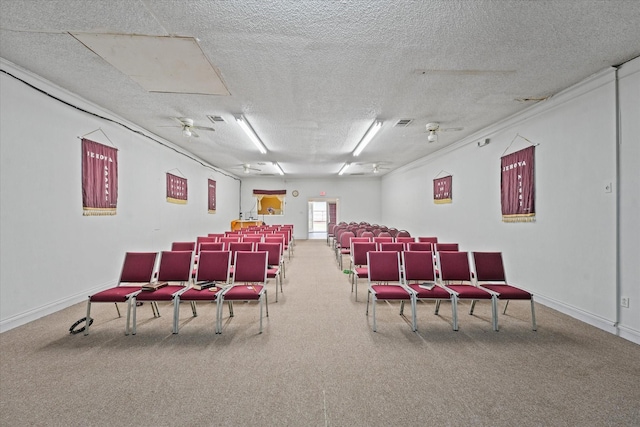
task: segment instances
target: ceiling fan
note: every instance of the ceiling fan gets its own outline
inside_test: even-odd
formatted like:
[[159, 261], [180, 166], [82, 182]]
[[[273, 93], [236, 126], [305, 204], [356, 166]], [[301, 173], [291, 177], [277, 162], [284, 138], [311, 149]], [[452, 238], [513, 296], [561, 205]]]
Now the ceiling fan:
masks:
[[255, 171], [259, 172], [263, 170], [257, 168], [251, 167], [252, 166], [248, 163], [243, 163], [245, 164], [241, 164], [234, 167], [231, 169], [238, 169], [242, 168], [243, 169], [243, 173], [248, 174], [252, 173], [251, 172], [251, 171]]
[[215, 131], [215, 129], [211, 127], [195, 126], [193, 119], [188, 118], [184, 117], [171, 117], [179, 123], [179, 126], [171, 126], [174, 127], [181, 127], [183, 136], [188, 138], [189, 137], [200, 137], [195, 131], [195, 129], [202, 130], [211, 131]]
[[380, 173], [381, 170], [390, 170], [390, 168], [382, 166], [382, 163], [373, 163], [372, 166], [372, 173], [376, 174]]
[[439, 123], [435, 122], [426, 124], [426, 129], [429, 133], [427, 140], [430, 143], [437, 142], [438, 138], [438, 132], [459, 131], [463, 130], [463, 127], [447, 128], [441, 128]]

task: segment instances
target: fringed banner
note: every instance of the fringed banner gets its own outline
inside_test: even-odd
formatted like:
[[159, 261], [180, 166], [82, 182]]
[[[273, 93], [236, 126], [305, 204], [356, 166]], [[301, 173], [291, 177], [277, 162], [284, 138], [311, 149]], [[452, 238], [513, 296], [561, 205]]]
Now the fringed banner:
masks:
[[535, 221], [535, 199], [534, 176], [534, 168], [535, 146], [532, 146], [505, 156], [501, 157], [501, 195], [502, 217], [503, 222], [531, 222]]
[[187, 204], [187, 179], [172, 174], [167, 172], [166, 175], [166, 194], [167, 201], [171, 203], [182, 204]]
[[443, 204], [452, 203], [452, 175], [434, 179], [433, 182], [433, 198], [435, 204]]
[[214, 180], [208, 179], [208, 213], [215, 213], [216, 211], [216, 181]]
[[82, 149], [82, 185], [83, 215], [88, 216], [116, 215], [118, 188], [117, 149], [83, 138], [81, 143]]

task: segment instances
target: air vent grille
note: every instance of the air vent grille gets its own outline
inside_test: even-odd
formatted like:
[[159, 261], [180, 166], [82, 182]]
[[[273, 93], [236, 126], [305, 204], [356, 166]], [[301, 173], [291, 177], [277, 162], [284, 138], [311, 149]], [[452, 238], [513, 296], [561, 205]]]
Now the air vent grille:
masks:
[[394, 127], [405, 127], [409, 125], [413, 120], [414, 119], [400, 119], [395, 123]]
[[207, 116], [212, 122], [218, 124], [216, 123], [225, 122], [224, 118], [220, 117], [222, 116], [211, 115], [207, 115]]

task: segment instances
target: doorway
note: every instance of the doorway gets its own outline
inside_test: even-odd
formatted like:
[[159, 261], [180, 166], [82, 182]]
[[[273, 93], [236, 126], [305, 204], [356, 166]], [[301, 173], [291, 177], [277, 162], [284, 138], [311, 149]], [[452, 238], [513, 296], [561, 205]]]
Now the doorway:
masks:
[[308, 239], [326, 239], [327, 233], [327, 201], [318, 201], [310, 200], [308, 203]]

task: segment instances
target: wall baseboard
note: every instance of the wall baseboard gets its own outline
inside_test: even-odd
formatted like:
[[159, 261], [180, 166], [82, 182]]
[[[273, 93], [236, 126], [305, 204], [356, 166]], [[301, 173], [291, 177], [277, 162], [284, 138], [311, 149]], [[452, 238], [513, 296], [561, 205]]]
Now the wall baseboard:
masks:
[[627, 327], [622, 326], [618, 326], [618, 334], [620, 337], [630, 341], [636, 344], [640, 345], [640, 331], [635, 330]]

